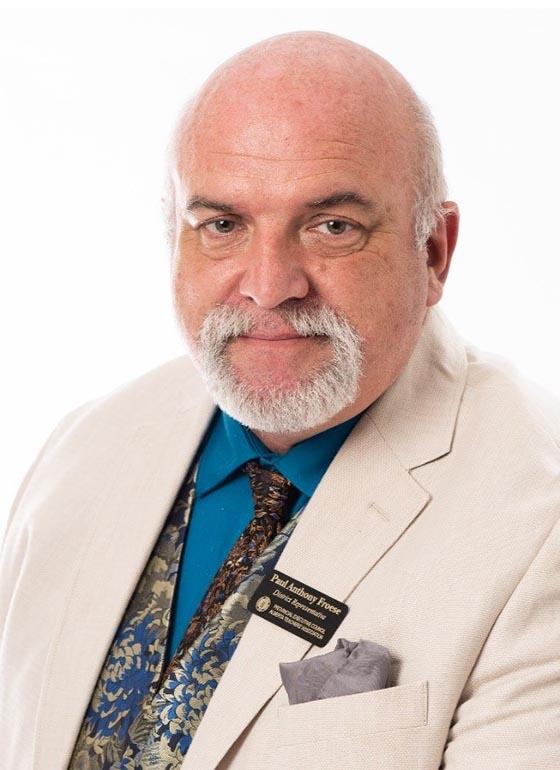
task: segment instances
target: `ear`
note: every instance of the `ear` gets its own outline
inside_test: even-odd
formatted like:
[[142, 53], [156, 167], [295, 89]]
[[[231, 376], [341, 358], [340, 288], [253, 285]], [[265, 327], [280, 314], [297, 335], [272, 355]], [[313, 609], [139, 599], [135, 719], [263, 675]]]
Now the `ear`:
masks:
[[457, 242], [459, 223], [459, 212], [457, 204], [447, 201], [442, 204], [443, 214], [438, 221], [429, 238], [426, 247], [428, 278], [428, 290], [426, 303], [428, 307], [436, 304], [440, 299], [443, 293], [443, 288], [450, 266], [452, 256]]

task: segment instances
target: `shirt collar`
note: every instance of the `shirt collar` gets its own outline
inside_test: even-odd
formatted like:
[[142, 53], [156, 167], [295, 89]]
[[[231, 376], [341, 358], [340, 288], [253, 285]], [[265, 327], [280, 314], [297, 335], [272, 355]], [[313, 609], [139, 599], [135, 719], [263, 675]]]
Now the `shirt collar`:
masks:
[[360, 418], [361, 414], [296, 444], [284, 454], [277, 454], [268, 449], [253, 432], [233, 418], [218, 409], [201, 454], [196, 486], [198, 495], [203, 496], [222, 483], [248, 460], [258, 459], [264, 467], [274, 468], [284, 475], [301, 492], [310, 497], [342, 444]]

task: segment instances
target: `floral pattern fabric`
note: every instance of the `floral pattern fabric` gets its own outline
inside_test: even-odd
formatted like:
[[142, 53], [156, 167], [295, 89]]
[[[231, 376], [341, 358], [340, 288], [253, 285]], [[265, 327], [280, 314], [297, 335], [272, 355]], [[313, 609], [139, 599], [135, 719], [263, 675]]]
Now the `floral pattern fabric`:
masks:
[[130, 740], [121, 763], [113, 766], [110, 770], [177, 770], [181, 765], [211, 698], [238, 644], [251, 615], [247, 607], [249, 600], [267, 572], [272, 569], [296, 524], [301, 512], [297, 512], [290, 520], [253, 565], [252, 569], [236, 591], [227, 598], [221, 609], [175, 666], [170, 666], [158, 691], [147, 708], [142, 711], [131, 727]]
[[79, 734], [68, 770], [175, 770], [179, 768], [212, 696], [249, 620], [248, 601], [267, 571], [274, 566], [296, 524], [301, 511], [294, 514], [256, 559], [247, 574], [204, 626], [187, 650], [182, 644], [169, 666], [163, 671], [173, 594], [187, 525], [194, 500], [196, 469], [185, 480], [123, 618], [101, 672]]
[[130, 727], [146, 698], [155, 694], [163, 670], [173, 595], [188, 521], [193, 502], [197, 466], [185, 478], [160, 535], [123, 617], [103, 666], [82, 724], [68, 770], [109, 770], [122, 756]]

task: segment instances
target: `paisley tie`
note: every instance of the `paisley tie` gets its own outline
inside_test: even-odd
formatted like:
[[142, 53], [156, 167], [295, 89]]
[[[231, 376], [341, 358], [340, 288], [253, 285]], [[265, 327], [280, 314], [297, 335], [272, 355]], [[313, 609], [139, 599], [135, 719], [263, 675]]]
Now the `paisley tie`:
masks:
[[265, 468], [257, 461], [253, 459], [242, 466], [242, 470], [248, 475], [252, 491], [254, 506], [253, 518], [232, 547], [227, 557], [216, 574], [198, 609], [192, 618], [170, 665], [190, 647], [209, 620], [215, 616], [227, 597], [235, 591], [248, 573], [255, 561], [274, 538], [282, 529], [288, 518], [287, 513], [289, 506], [297, 492], [289, 480], [277, 471]]

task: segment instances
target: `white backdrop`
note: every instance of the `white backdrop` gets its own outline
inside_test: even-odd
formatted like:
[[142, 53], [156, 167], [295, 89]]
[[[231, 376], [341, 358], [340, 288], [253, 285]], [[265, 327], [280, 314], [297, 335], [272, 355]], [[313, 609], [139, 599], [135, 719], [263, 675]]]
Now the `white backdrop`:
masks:
[[0, 251], [2, 262], [2, 456], [0, 531], [21, 478], [56, 421], [70, 409], [185, 351], [172, 311], [167, 256], [159, 207], [164, 145], [180, 104], [223, 59], [261, 38], [295, 29], [320, 29], [340, 34], [375, 49], [400, 69], [433, 110], [441, 135], [451, 196], [463, 211], [461, 232], [442, 306], [459, 330], [480, 347], [503, 353], [530, 377], [560, 394], [560, 361], [557, 351], [560, 257], [557, 241], [560, 115], [558, 92], [560, 20], [559, 10], [324, 9], [213, 9], [205, 10], [144, 9], [76, 11], [55, 9], [0, 12]]

